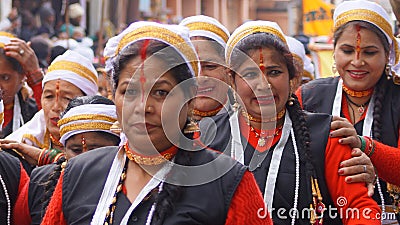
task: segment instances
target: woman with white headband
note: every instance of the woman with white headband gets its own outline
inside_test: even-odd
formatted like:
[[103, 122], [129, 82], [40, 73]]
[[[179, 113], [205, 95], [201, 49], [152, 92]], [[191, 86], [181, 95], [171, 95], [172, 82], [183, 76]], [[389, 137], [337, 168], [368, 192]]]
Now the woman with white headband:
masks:
[[[43, 74], [42, 70], [39, 66], [38, 60], [32, 48], [24, 41], [9, 33], [0, 31], [0, 87], [3, 91], [3, 99], [5, 107], [4, 114], [4, 121], [0, 138], [3, 138], [15, 131], [31, 119], [37, 111], [41, 109], [40, 101], [42, 90], [41, 82], [43, 78]], [[24, 80], [33, 91], [33, 97], [31, 97]]]
[[[17, 158], [4, 151], [0, 148], [0, 224], [9, 225], [14, 224], [18, 224], [25, 225], [29, 224], [29, 219], [19, 216], [21, 211], [20, 208], [23, 204], [23, 199], [24, 195], [22, 191], [24, 187], [28, 185], [29, 181], [28, 175]], [[2, 97], [0, 92], [0, 125], [3, 123], [3, 102]], [[0, 132], [3, 127], [0, 126]]]
[[63, 163], [80, 154], [98, 148], [108, 146], [118, 146], [120, 140], [119, 136], [111, 132], [110, 128], [117, 119], [115, 104], [110, 100], [101, 96], [95, 95], [93, 96], [82, 96], [71, 100], [58, 123], [60, 127], [60, 131], [61, 137], [60, 142], [65, 146], [64, 151], [65, 157], [61, 157], [56, 163], [36, 168], [31, 172], [28, 196], [28, 204], [31, 220], [31, 224], [40, 224], [45, 213], [48, 203], [50, 200], [62, 169], [65, 165]]
[[107, 60], [107, 69], [112, 76], [114, 85], [114, 99], [117, 109], [118, 120], [121, 125], [125, 140], [121, 147], [107, 147], [91, 151], [74, 158], [69, 161], [57, 185], [42, 224], [64, 223], [69, 224], [168, 224], [272, 224], [268, 215], [264, 218], [257, 217], [257, 210], [263, 207], [263, 201], [253, 177], [246, 167], [225, 156], [195, 145], [192, 139], [195, 130], [189, 118], [196, 91], [196, 81], [194, 76], [198, 74], [199, 66], [195, 51], [190, 42], [186, 27], [175, 25], [163, 25], [151, 22], [137, 22], [132, 24], [119, 35], [109, 40], [105, 49]]
[[193, 119], [198, 121], [205, 117], [213, 116], [220, 112], [225, 107], [227, 107], [223, 111], [230, 110], [230, 102], [228, 98], [228, 92], [231, 82], [231, 77], [229, 73], [229, 69], [225, 66], [225, 62], [224, 53], [227, 41], [230, 34], [226, 27], [214, 18], [202, 15], [188, 17], [182, 20], [180, 24], [189, 28], [189, 32], [190, 38], [195, 48], [200, 61], [201, 69], [198, 79], [198, 85], [197, 96], [195, 100], [195, 107], [193, 111]]
[[[206, 145], [230, 155], [240, 162], [249, 166], [255, 177], [260, 189], [264, 194], [264, 200], [268, 209], [274, 209], [271, 213], [274, 223], [281, 224], [380, 224], [378, 221], [361, 216], [356, 218], [344, 213], [349, 209], [354, 209], [359, 211], [368, 210], [372, 219], [379, 214], [379, 206], [369, 197], [364, 183], [346, 183], [345, 178], [339, 174], [339, 166], [340, 162], [351, 157], [351, 150], [349, 146], [338, 144], [337, 138], [330, 138], [329, 133], [331, 117], [325, 114], [308, 114], [301, 110], [299, 103], [293, 93], [293, 81], [296, 75], [296, 70], [293, 64], [293, 58], [281, 29], [276, 23], [268, 21], [251, 21], [243, 24], [233, 32], [227, 44], [226, 57], [228, 64], [234, 73], [233, 82], [237, 100], [240, 106], [231, 116], [227, 113], [211, 117], [215, 121], [210, 121], [209, 126], [201, 130], [201, 135], [210, 136], [203, 139]], [[337, 210], [336, 216], [328, 213], [323, 213], [323, 208]], [[342, 199], [346, 199], [347, 203], [342, 205]]]
[[[339, 129], [332, 132], [332, 136], [342, 137], [340, 143], [359, 148], [368, 155], [376, 168], [378, 175], [384, 180], [379, 180], [376, 184], [374, 198], [381, 206], [383, 212], [395, 212], [399, 210], [399, 197], [393, 202], [390, 195], [395, 196], [400, 194], [400, 188], [386, 182], [400, 185], [400, 177], [398, 172], [400, 153], [399, 149], [400, 113], [400, 106], [399, 102], [400, 96], [399, 75], [394, 73], [392, 67], [399, 62], [399, 43], [393, 35], [390, 17], [382, 7], [374, 2], [361, 0], [357, 1], [345, 1], [336, 8], [334, 14], [334, 56], [335, 62], [333, 66], [334, 72], [338, 72], [340, 76], [332, 78], [320, 79], [303, 86], [297, 93], [305, 110], [332, 114], [337, 119], [332, 125], [332, 129]], [[364, 168], [357, 167], [359, 171]]]
[[65, 108], [70, 100], [78, 96], [89, 95], [95, 95], [98, 89], [97, 84], [97, 72], [90, 61], [76, 52], [68, 51], [62, 55], [58, 56], [49, 67], [47, 72], [42, 82], [43, 87], [43, 91], [41, 100], [42, 108], [29, 122], [5, 138], [5, 140], [0, 140], [0, 147], [8, 149], [14, 149], [20, 152], [31, 165], [43, 165], [56, 162], [58, 158], [62, 156], [63, 144], [59, 141], [60, 137], [59, 128], [56, 124], [60, 118], [60, 114]]

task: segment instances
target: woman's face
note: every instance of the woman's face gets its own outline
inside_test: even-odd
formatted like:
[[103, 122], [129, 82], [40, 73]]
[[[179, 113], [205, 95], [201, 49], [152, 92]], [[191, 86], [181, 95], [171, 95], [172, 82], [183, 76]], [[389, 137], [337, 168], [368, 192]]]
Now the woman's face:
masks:
[[214, 48], [213, 42], [200, 37], [195, 37], [191, 38], [200, 60], [201, 68], [201, 73], [198, 79], [198, 87], [196, 99], [195, 104], [195, 109], [202, 111], [210, 111], [217, 108], [221, 105], [226, 103], [227, 98], [228, 86], [231, 83], [230, 78], [228, 75], [228, 69], [222, 65], [224, 65], [224, 59], [215, 47]]
[[42, 107], [44, 111], [46, 126], [49, 131], [54, 137], [58, 138], [60, 137], [59, 130], [57, 123], [60, 118], [60, 113], [64, 111], [70, 100], [76, 97], [84, 95], [82, 91], [77, 87], [71, 83], [67, 81], [61, 80], [50, 80], [44, 84], [41, 100]]
[[0, 89], [3, 90], [3, 100], [5, 105], [12, 103], [13, 103], [15, 94], [20, 90], [23, 81], [24, 75], [20, 74], [12, 68], [12, 64], [8, 61], [2, 56], [0, 56]]
[[184, 93], [180, 87], [176, 87], [177, 83], [172, 73], [167, 72], [165, 63], [161, 60], [155, 57], [150, 57], [145, 61], [143, 71], [140, 65], [142, 61], [138, 56], [129, 61], [125, 68], [121, 71], [115, 95], [115, 102], [117, 110], [118, 120], [122, 126], [122, 128], [129, 141], [129, 145], [133, 148], [143, 153], [156, 154], [155, 150], [162, 151], [172, 146], [172, 143], [177, 143], [188, 116], [188, 104]]
[[72, 136], [66, 140], [65, 147], [65, 152], [67, 161], [68, 160], [84, 152], [92, 150], [98, 148], [106, 146], [113, 146], [119, 143], [115, 143], [113, 139], [105, 138], [104, 133], [105, 132], [95, 132], [91, 131], [93, 132], [86, 132], [78, 134]]
[[357, 28], [356, 25], [345, 28], [342, 34], [338, 39], [334, 50], [334, 56], [336, 63], [337, 70], [342, 78], [345, 85], [353, 90], [360, 91], [366, 90], [374, 87], [382, 75], [386, 65], [388, 57], [384, 50], [384, 47], [379, 37], [374, 32], [364, 28]]
[[282, 54], [273, 48], [264, 47], [262, 50], [263, 63], [265, 67], [264, 73], [262, 74], [259, 66], [260, 64], [260, 56], [261, 54], [259, 50], [253, 50], [249, 52], [250, 58], [238, 68], [235, 80], [236, 91], [238, 95], [240, 103], [251, 116], [258, 118], [270, 118], [275, 116], [276, 112], [280, 112], [284, 108], [288, 98], [290, 90], [289, 83], [289, 74], [286, 62]]

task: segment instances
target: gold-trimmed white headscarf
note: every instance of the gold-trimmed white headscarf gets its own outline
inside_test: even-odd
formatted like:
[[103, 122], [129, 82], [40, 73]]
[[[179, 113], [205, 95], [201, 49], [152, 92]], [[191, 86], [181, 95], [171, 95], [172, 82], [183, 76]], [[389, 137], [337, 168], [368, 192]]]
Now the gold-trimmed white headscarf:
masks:
[[1, 31], [0, 32], [0, 48], [4, 48], [5, 44], [6, 44], [10, 43], [10, 39], [13, 38], [14, 38], [16, 37], [12, 34], [7, 32]]
[[97, 79], [98, 81], [98, 75], [91, 61], [80, 54], [74, 51], [68, 50], [63, 54], [57, 57], [51, 64], [48, 68], [48, 70], [42, 82], [43, 87], [47, 81], [60, 79], [61, 80], [67, 81], [75, 85], [87, 95], [95, 95], [98, 90]]
[[106, 59], [106, 71], [108, 72], [112, 71], [112, 63], [121, 51], [125, 48], [138, 41], [149, 39], [160, 41], [174, 48], [183, 58], [189, 67], [193, 76], [198, 76], [200, 68], [198, 58], [193, 45], [190, 41], [189, 34], [189, 29], [183, 26], [177, 25], [169, 25], [146, 21], [134, 22], [126, 29], [118, 35], [109, 39], [104, 50], [104, 56]]
[[189, 28], [189, 37], [206, 37], [216, 41], [225, 48], [230, 35], [228, 29], [217, 20], [211, 17], [203, 15], [198, 15], [194, 16], [191, 16], [184, 19], [179, 24], [188, 28]]
[[117, 120], [116, 109], [115, 105], [95, 104], [88, 105], [82, 105], [71, 108], [58, 122], [58, 126], [60, 127], [60, 141], [65, 147], [65, 142], [72, 136], [78, 134], [86, 132], [104, 132], [109, 133], [115, 135], [118, 137], [120, 136], [110, 131], [110, 128], [113, 124]]
[[304, 71], [303, 72], [303, 76], [313, 79], [314, 77], [314, 66], [312, 63], [310, 58], [306, 55], [305, 51], [304, 46], [301, 42], [294, 38], [289, 36], [286, 36], [286, 40], [289, 47], [289, 49], [293, 56], [293, 58], [295, 58], [302, 62]]
[[393, 33], [393, 28], [391, 20], [389, 15], [383, 7], [378, 4], [374, 2], [363, 0], [357, 0], [353, 1], [345, 1], [338, 5], [335, 10], [333, 15], [334, 23], [334, 29], [335, 31], [341, 26], [351, 21], [365, 21], [370, 23], [374, 25], [382, 31], [385, 35], [390, 45], [389, 64], [393, 66], [399, 62], [399, 46]]
[[286, 44], [287, 44], [286, 39], [282, 30], [277, 23], [269, 21], [263, 21], [259, 20], [257, 21], [250, 21], [246, 22], [237, 28], [235, 30], [231, 35], [229, 39], [228, 38], [227, 46], [225, 52], [225, 58], [228, 66], [229, 64], [230, 66], [230, 60], [233, 50], [239, 42], [239, 41], [248, 36], [255, 33], [268, 33], [272, 34], [276, 36], [280, 39]]

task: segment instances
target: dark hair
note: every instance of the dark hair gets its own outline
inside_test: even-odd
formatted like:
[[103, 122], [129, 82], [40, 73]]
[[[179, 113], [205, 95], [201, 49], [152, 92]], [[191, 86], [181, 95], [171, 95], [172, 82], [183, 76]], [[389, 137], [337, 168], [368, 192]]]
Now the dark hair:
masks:
[[252, 50], [258, 49], [262, 47], [271, 47], [277, 50], [281, 55], [285, 61], [288, 69], [289, 74], [289, 78], [292, 79], [296, 76], [296, 69], [293, 63], [293, 57], [287, 45], [280, 39], [274, 35], [269, 33], [258, 32], [247, 36], [238, 42], [232, 52], [231, 59], [231, 67], [235, 69], [239, 67], [243, 62], [243, 53], [248, 56]]
[[23, 69], [21, 65], [18, 60], [14, 59], [16, 58], [10, 57], [5, 55], [5, 51], [4, 48], [0, 48], [0, 57], [2, 57], [11, 64], [12, 69], [15, 71], [17, 71], [17, 73], [21, 74], [23, 73]]
[[179, 53], [168, 45], [160, 41], [146, 39], [148, 40], [141, 40], [134, 43], [123, 49], [113, 62], [113, 68], [110, 75], [108, 76], [112, 77], [113, 85], [113, 93], [115, 93], [119, 80], [119, 75], [122, 70], [126, 67], [130, 60], [136, 57], [140, 56], [140, 52], [143, 47], [147, 44], [146, 51], [147, 56], [153, 55], [164, 61], [167, 65], [171, 66], [170, 72], [172, 73], [178, 84], [184, 81], [188, 80], [190, 82], [188, 84], [182, 86], [184, 94], [188, 97], [192, 97], [193, 94], [192, 89], [196, 84], [194, 79], [189, 79], [193, 77], [193, 76], [186, 62]]
[[[52, 195], [53, 195], [54, 190], [61, 173], [62, 169], [62, 164], [67, 160], [63, 155], [56, 163], [57, 166], [55, 168], [49, 175], [48, 180], [40, 185], [44, 185], [44, 193], [41, 200], [42, 204], [42, 210], [41, 212], [43, 217]], [[95, 95], [93, 96], [80, 96], [75, 98], [71, 100], [64, 111], [60, 117], [64, 117], [67, 112], [71, 109], [78, 106], [91, 104], [95, 104], [114, 105], [114, 102], [102, 96]], [[117, 145], [120, 141], [120, 139], [114, 135], [109, 134], [104, 131], [105, 138], [114, 140]]]
[[[385, 71], [382, 71], [382, 75], [381, 77], [375, 86], [375, 98], [374, 102], [373, 125], [373, 138], [378, 141], [381, 141], [382, 119], [382, 111], [386, 92], [386, 88], [389, 82], [393, 81], [387, 81]], [[379, 28], [372, 24], [368, 22], [364, 21], [360, 21], [351, 21], [343, 25], [336, 30], [334, 34], [334, 46], [336, 46], [336, 42], [341, 36], [346, 28], [352, 26], [359, 26], [362, 28], [367, 29], [375, 33], [381, 41], [383, 45], [385, 53], [389, 55], [390, 50], [390, 46], [386, 36]]]
[[[252, 50], [264, 47], [271, 47], [277, 50], [281, 57], [285, 60], [289, 73], [289, 77], [290, 79], [294, 78], [296, 74], [296, 70], [293, 63], [293, 57], [286, 44], [273, 34], [265, 33], [256, 33], [251, 35], [250, 35], [239, 41], [232, 53], [231, 63], [234, 67], [238, 67], [242, 62], [243, 57], [239, 57], [244, 54], [249, 55]], [[299, 147], [299, 154], [301, 162], [306, 165], [306, 176], [317, 178], [314, 164], [312, 159], [312, 155], [310, 147], [310, 142], [311, 140], [308, 126], [306, 120], [306, 114], [301, 108], [300, 104], [296, 95], [292, 93], [289, 97], [293, 97], [293, 105], [285, 104], [292, 121], [295, 137]]]

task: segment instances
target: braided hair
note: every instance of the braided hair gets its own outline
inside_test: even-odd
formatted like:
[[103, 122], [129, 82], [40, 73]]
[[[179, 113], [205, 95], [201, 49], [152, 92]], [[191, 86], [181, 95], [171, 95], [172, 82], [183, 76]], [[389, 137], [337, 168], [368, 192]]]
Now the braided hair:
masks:
[[[382, 135], [381, 136], [382, 124], [382, 113], [385, 96], [387, 87], [391, 81], [386, 80], [386, 72], [382, 71], [381, 77], [375, 86], [375, 98], [374, 102], [373, 125], [373, 138], [378, 141], [381, 141]], [[375, 33], [381, 41], [385, 52], [388, 57], [390, 50], [390, 45], [384, 33], [378, 28], [374, 25], [368, 22], [364, 21], [350, 21], [337, 29], [334, 34], [334, 47], [336, 47], [337, 40], [341, 37], [345, 29], [351, 26], [358, 26], [362, 28], [367, 29]]]
[[[57, 160], [55, 169], [49, 174], [48, 180], [41, 184], [39, 184], [44, 186], [44, 193], [41, 199], [42, 207], [41, 214], [43, 218], [47, 207], [52, 196], [59, 178], [61, 174], [62, 169], [62, 165], [67, 159], [63, 156]], [[62, 114], [61, 112], [61, 118], [71, 109], [78, 106], [90, 104], [95, 104], [114, 105], [113, 101], [106, 98], [98, 95], [92, 96], [83, 96], [77, 97], [71, 100], [66, 108]], [[115, 140], [115, 145], [118, 145], [119, 141], [119, 138], [104, 132], [104, 135], [108, 135], [107, 139]]]
[[[293, 61], [293, 57], [287, 45], [280, 39], [274, 35], [269, 33], [263, 33], [255, 33], [248, 36], [239, 41], [232, 53], [231, 63], [233, 68], [238, 68], [243, 61], [243, 53], [250, 56], [251, 51], [264, 47], [272, 48], [279, 52], [286, 63], [289, 74], [289, 80], [294, 79], [297, 73]], [[290, 93], [292, 104], [287, 101], [286, 106], [291, 118], [296, 141], [299, 145], [299, 153], [300, 161], [305, 164], [306, 172], [306, 176], [309, 178], [313, 177], [317, 179], [317, 174], [315, 168], [310, 146], [311, 139], [309, 129], [306, 120], [306, 113], [302, 110], [296, 95], [292, 93]], [[311, 190], [311, 185], [309, 189]]]
[[[178, 84], [185, 81], [185, 85], [180, 86], [187, 98], [192, 99], [194, 96], [195, 92], [193, 91], [196, 85], [195, 80], [191, 79], [193, 75], [185, 61], [180, 55], [179, 53], [170, 48], [170, 46], [160, 41], [147, 39], [138, 41], [131, 44], [122, 50], [113, 62], [113, 68], [110, 72], [109, 76], [112, 77], [113, 87], [113, 91], [114, 95], [119, 81], [119, 75], [123, 69], [127, 66], [130, 61], [136, 57], [140, 57], [140, 52], [145, 46], [146, 56], [154, 56], [165, 62], [166, 65], [171, 65], [171, 69], [167, 72], [171, 73]], [[165, 182], [162, 190], [160, 193], [152, 192], [153, 197], [155, 197], [155, 201], [156, 207], [152, 219], [152, 224], [158, 225], [163, 223], [164, 219], [167, 218], [174, 209], [175, 202], [179, 201], [181, 195], [183, 190], [181, 186], [176, 185]], [[179, 165], [189, 165], [193, 153], [189, 151], [179, 148], [174, 162]], [[176, 170], [172, 169], [168, 177], [175, 177], [177, 180], [181, 174]], [[193, 134], [185, 134], [185, 137], [189, 139], [193, 139]], [[189, 124], [190, 120], [187, 120], [185, 127]], [[173, 50], [171, 53], [170, 49]]]

